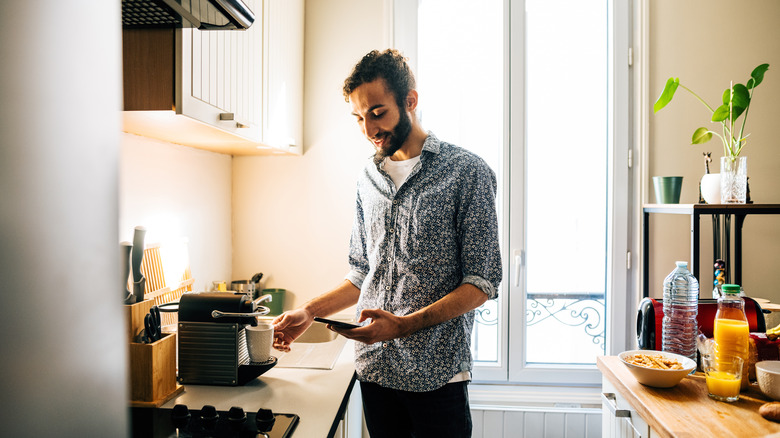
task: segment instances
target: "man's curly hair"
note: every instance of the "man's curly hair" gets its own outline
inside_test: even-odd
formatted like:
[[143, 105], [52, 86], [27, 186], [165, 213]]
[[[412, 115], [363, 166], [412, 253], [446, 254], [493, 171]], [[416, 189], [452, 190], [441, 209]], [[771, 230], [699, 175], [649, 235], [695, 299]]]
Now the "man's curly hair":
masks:
[[400, 108], [405, 108], [405, 100], [410, 90], [415, 89], [416, 81], [405, 57], [397, 49], [389, 49], [382, 51], [374, 50], [365, 55], [354, 67], [351, 74], [344, 82], [343, 93], [346, 101], [349, 102], [349, 95], [362, 84], [371, 82], [379, 78], [384, 79], [389, 90], [393, 93]]

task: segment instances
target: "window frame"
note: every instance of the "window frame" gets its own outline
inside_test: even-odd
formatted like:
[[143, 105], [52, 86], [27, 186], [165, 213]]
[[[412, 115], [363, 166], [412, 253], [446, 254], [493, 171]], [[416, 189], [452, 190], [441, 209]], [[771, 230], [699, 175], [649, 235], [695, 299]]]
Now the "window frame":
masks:
[[[595, 365], [538, 366], [526, 364], [523, 355], [523, 336], [525, 308], [525, 268], [524, 264], [525, 232], [525, 194], [524, 190], [525, 166], [525, 87], [512, 84], [525, 84], [525, 0], [503, 0], [504, 16], [504, 88], [511, 91], [504, 98], [504, 124], [501, 178], [504, 189], [499, 200], [504, 205], [501, 226], [501, 243], [504, 272], [499, 301], [499, 357], [496, 365], [474, 362], [473, 382], [486, 384], [547, 385], [551, 387], [594, 387], [600, 385], [601, 376]], [[606, 296], [606, 354], [610, 355], [627, 349], [633, 316], [630, 308], [636, 285], [630, 263], [632, 239], [631, 214], [634, 202], [631, 165], [628, 154], [632, 147], [631, 128], [631, 83], [629, 60], [632, 24], [631, 17], [631, 0], [607, 0], [609, 31], [612, 36], [608, 49], [610, 82], [608, 98], [610, 102], [609, 137], [608, 219], [610, 223], [607, 243], [608, 253]], [[388, 19], [385, 36], [387, 46], [398, 48], [409, 58], [412, 69], [416, 72], [417, 58], [417, 14], [418, 0], [384, 0]], [[574, 390], [571, 397], [582, 398], [582, 392]], [[519, 270], [516, 260], [522, 263]]]

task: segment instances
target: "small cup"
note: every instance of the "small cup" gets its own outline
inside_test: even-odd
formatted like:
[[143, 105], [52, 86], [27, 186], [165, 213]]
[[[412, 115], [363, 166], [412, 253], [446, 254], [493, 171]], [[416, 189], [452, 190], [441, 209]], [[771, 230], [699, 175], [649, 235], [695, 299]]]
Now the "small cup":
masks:
[[223, 292], [227, 291], [227, 283], [224, 281], [213, 281], [213, 291]]
[[261, 322], [254, 326], [247, 326], [245, 330], [248, 352], [251, 362], [256, 362], [260, 363], [268, 361], [271, 357], [270, 353], [273, 339], [273, 326], [270, 324]]
[[743, 369], [743, 359], [738, 356], [723, 354], [702, 355], [702, 362], [703, 370], [706, 375], [706, 381], [709, 397], [719, 401], [732, 402], [738, 400], [741, 386], [741, 380]]

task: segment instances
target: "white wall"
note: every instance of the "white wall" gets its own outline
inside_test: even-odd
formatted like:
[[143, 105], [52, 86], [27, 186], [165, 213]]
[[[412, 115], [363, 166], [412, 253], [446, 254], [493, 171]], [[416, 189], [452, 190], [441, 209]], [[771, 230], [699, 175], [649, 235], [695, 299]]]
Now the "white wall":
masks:
[[371, 49], [385, 49], [384, 1], [328, 0], [307, 0], [305, 14], [304, 155], [300, 157], [234, 157], [233, 178], [234, 233], [233, 274], [235, 278], [247, 278], [256, 272], [263, 272], [266, 277], [262, 286], [287, 288], [288, 292], [287, 308], [295, 307], [340, 283], [349, 269], [347, 261], [349, 238], [353, 217], [357, 175], [373, 152], [372, 146], [361, 135], [341, 92], [343, 82], [356, 62]]
[[[762, 63], [770, 63], [770, 68], [761, 85], [755, 90], [745, 131], [751, 134], [742, 155], [748, 157], [748, 168], [751, 196], [755, 203], [780, 203], [780, 155], [776, 136], [777, 104], [780, 91], [780, 1], [748, 0], [736, 2], [729, 0], [647, 0], [649, 7], [649, 106], [653, 104], [670, 76], [679, 77], [682, 84], [690, 88], [713, 106], [719, 104], [722, 92], [728, 87], [731, 80], [745, 84], [753, 68]], [[659, 113], [649, 116], [649, 154], [646, 202], [655, 202], [651, 179], [655, 175], [684, 175], [681, 203], [698, 203], [698, 181], [704, 173], [702, 151], [712, 151], [711, 172], [719, 172], [719, 157], [723, 156], [722, 143], [716, 138], [703, 145], [690, 146], [690, 138], [696, 128], [709, 125], [709, 114], [704, 106], [684, 90], [678, 89], [675, 99]], [[775, 275], [780, 249], [780, 216], [750, 216], [745, 220], [743, 248], [743, 284], [749, 296], [762, 297], [780, 303], [780, 290], [776, 285]], [[651, 296], [660, 296], [663, 279], [674, 267], [674, 260], [690, 260], [690, 218], [686, 216], [654, 215], [651, 219], [651, 251], [650, 282]], [[703, 217], [701, 223], [702, 228], [701, 275], [702, 295], [710, 295], [712, 288], [712, 240], [711, 219]]]
[[147, 227], [145, 243], [163, 243], [167, 240], [183, 237], [188, 239], [190, 265], [194, 281], [193, 291], [210, 290], [213, 280], [231, 281], [232, 238], [231, 225], [232, 159], [230, 155], [220, 154], [173, 144], [122, 132], [120, 163], [120, 203], [119, 232], [120, 240], [133, 241], [133, 229], [139, 225]]

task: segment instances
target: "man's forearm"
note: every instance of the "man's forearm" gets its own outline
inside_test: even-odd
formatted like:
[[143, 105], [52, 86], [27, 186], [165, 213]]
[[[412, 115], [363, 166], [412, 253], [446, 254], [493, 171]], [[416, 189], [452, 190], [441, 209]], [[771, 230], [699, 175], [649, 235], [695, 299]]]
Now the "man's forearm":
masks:
[[313, 316], [325, 317], [354, 305], [357, 303], [360, 294], [360, 290], [348, 280], [343, 280], [345, 281], [332, 290], [321, 295], [313, 299], [302, 306], [306, 310]]
[[402, 336], [408, 336], [422, 329], [447, 321], [463, 314], [480, 306], [487, 301], [488, 297], [484, 292], [472, 284], [464, 283], [454, 290], [439, 300], [417, 311], [403, 317], [404, 332]]

